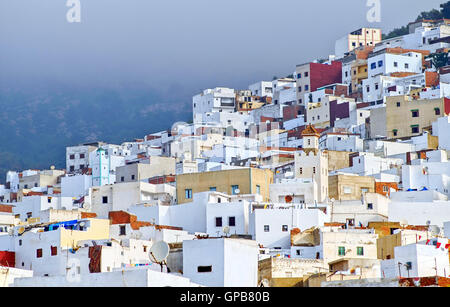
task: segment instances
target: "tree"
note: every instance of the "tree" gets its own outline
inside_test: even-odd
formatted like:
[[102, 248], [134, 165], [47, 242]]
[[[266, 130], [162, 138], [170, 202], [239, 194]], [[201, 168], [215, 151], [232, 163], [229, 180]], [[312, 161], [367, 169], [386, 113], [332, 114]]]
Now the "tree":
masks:
[[425, 20], [435, 20], [442, 19], [443, 17], [443, 15], [441, 11], [434, 9], [432, 10], [427, 12], [423, 12], [417, 17], [416, 21]]
[[449, 63], [449, 59], [447, 51], [442, 53], [436, 53], [430, 54], [427, 58], [427, 59], [431, 59], [432, 64], [437, 70], [442, 67], [447, 66]]
[[450, 1], [447, 2], [440, 5], [441, 9], [441, 11], [443, 18], [448, 19], [450, 19]]

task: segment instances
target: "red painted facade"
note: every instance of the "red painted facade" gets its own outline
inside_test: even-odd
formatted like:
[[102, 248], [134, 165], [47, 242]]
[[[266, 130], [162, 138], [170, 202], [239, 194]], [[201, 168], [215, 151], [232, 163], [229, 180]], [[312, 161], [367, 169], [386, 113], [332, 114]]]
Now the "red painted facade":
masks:
[[0, 266], [9, 267], [15, 267], [15, 252], [4, 251], [0, 251]]
[[310, 90], [311, 92], [315, 91], [319, 88], [324, 86], [333, 84], [338, 83], [342, 83], [342, 63], [338, 61], [333, 61], [331, 65], [316, 63], [310, 63]]

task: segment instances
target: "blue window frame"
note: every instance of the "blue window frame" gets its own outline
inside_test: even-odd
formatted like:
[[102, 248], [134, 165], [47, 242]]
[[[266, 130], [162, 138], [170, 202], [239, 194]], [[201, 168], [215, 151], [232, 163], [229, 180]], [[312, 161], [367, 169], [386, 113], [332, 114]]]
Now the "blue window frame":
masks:
[[383, 65], [383, 61], [381, 60], [379, 61], [378, 62], [378, 67], [382, 67]]
[[192, 189], [185, 189], [185, 198], [188, 199], [192, 199]]
[[371, 69], [376, 69], [376, 63], [375, 62], [371, 64]]
[[239, 186], [237, 185], [232, 185], [232, 194], [234, 195], [238, 194], [237, 191], [239, 190]]
[[299, 80], [302, 76], [302, 74], [300, 72], [298, 75], [297, 73], [297, 77]]

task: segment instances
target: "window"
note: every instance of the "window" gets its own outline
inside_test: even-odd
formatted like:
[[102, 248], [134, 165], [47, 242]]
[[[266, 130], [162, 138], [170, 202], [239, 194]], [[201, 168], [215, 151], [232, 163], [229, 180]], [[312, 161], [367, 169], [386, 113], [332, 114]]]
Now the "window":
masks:
[[352, 188], [350, 187], [344, 187], [344, 194], [351, 194], [352, 192]]
[[264, 225], [264, 232], [269, 232], [270, 230], [270, 229], [269, 225]]
[[393, 130], [393, 135], [396, 136], [398, 135], [398, 130]]
[[102, 198], [102, 202], [103, 204], [107, 204], [108, 202], [108, 197], [107, 196], [103, 196]]
[[26, 215], [27, 215], [27, 219], [31, 218], [32, 216], [32, 212], [27, 212]]
[[135, 175], [131, 175], [131, 180], [135, 180]]
[[192, 189], [185, 189], [185, 198], [188, 199], [192, 199]]
[[394, 62], [394, 67], [398, 67], [398, 62]]
[[232, 193], [233, 195], [237, 195], [239, 190], [239, 186], [237, 185], [232, 185]]
[[298, 88], [299, 93], [300, 92], [302, 92], [302, 87], [300, 85]]
[[48, 203], [51, 203], [52, 202], [52, 198], [50, 197], [47, 198]]
[[379, 85], [377, 82], [375, 85], [375, 90], [378, 90], [379, 89]]
[[369, 92], [370, 92], [370, 88], [369, 84], [366, 88], [366, 91]]
[[435, 115], [440, 115], [441, 113], [439, 108], [435, 108], [434, 111], [435, 109]]
[[378, 67], [382, 67], [383, 65], [383, 61], [381, 60], [379, 61], [378, 62]]
[[86, 168], [85, 167], [84, 164], [80, 164], [79, 168], [82, 169]]
[[417, 125], [415, 126], [411, 126], [411, 132], [415, 134], [418, 133], [419, 133], [419, 126]]
[[296, 250], [296, 254], [297, 256], [301, 256], [302, 254], [302, 250]]
[[309, 89], [309, 85], [305, 85], [305, 91], [308, 91]]
[[400, 104], [402, 103], [398, 102], [396, 103], [397, 107], [400, 107], [402, 105]]
[[306, 77], [310, 76], [309, 75], [309, 72], [305, 72], [304, 75]]
[[313, 167], [313, 174], [316, 174], [316, 167]]
[[371, 63], [371, 67], [372, 71], [374, 69], [376, 69], [376, 63], [374, 62], [375, 63]]
[[80, 159], [84, 159], [85, 158], [85, 154], [80, 154]]
[[124, 182], [124, 176], [121, 176], [121, 182]]
[[373, 210], [373, 204], [372, 203], [368, 203], [367, 205], [367, 209], [369, 210]]
[[260, 185], [256, 185], [256, 192], [257, 194], [261, 194], [260, 187]]
[[409, 68], [409, 64], [407, 63], [405, 63], [404, 67], [405, 65], [405, 69], [408, 69]]
[[282, 225], [282, 232], [287, 232], [288, 230], [288, 225]]
[[57, 247], [55, 246], [51, 246], [51, 256], [56, 256], [57, 254]]
[[143, 246], [143, 252], [147, 252], [147, 246]]
[[216, 217], [215, 220], [216, 220], [215, 223], [216, 227], [222, 227], [222, 217]]
[[357, 247], [357, 255], [360, 256], [364, 256], [364, 248], [362, 247]]
[[75, 155], [73, 154], [71, 155], [70, 156], [70, 160], [71, 160], [75, 159]]
[[125, 225], [121, 225], [119, 228], [120, 232], [119, 235], [121, 236], [126, 235], [126, 227]]
[[299, 80], [302, 76], [302, 74], [300, 72], [298, 75], [297, 73], [297, 77]]
[[38, 258], [42, 258], [42, 249], [37, 249], [36, 252], [36, 257]]
[[215, 192], [213, 191], [217, 191], [217, 188], [215, 187], [210, 187], [209, 190]]
[[22, 240], [19, 240], [19, 246], [22, 246]]
[[338, 255], [341, 256], [345, 256], [345, 247], [338, 247]]
[[233, 216], [231, 217], [229, 217], [228, 220], [228, 226], [233, 227], [237, 226], [236, 225], [235, 221], [235, 217]]
[[199, 273], [203, 273], [212, 272], [212, 266], [198, 266], [197, 271]]
[[299, 168], [299, 172], [302, 176], [303, 172], [303, 168]]
[[383, 186], [383, 192], [388, 192], [389, 191], [389, 187], [387, 186]]
[[411, 111], [412, 113], [412, 117], [419, 117], [419, 110], [413, 110]]

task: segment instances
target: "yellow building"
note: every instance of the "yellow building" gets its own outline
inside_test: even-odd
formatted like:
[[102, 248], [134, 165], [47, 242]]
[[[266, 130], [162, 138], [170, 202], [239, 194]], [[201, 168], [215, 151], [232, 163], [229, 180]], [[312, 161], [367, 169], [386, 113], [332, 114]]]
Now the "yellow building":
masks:
[[186, 203], [192, 201], [194, 193], [210, 191], [215, 191], [225, 193], [230, 195], [237, 194], [258, 194], [262, 195], [264, 201], [269, 201], [269, 185], [273, 183], [273, 171], [254, 168], [243, 168], [239, 169], [218, 171], [197, 173], [183, 174], [176, 176], [177, 192], [177, 196], [178, 204]]
[[344, 200], [360, 200], [363, 192], [374, 193], [375, 191], [375, 178], [367, 176], [347, 175], [336, 175], [328, 177], [329, 189], [329, 198], [337, 201]]
[[352, 92], [357, 92], [358, 90], [358, 85], [362, 85], [363, 80], [367, 79], [368, 77], [368, 67], [367, 60], [360, 59], [356, 59], [358, 60], [354, 61], [351, 68], [352, 80], [351, 84], [352, 88]]
[[445, 98], [431, 99], [421, 99], [423, 100], [414, 99], [410, 96], [392, 96], [386, 98], [386, 127], [387, 137], [393, 139], [406, 138], [421, 135], [424, 129], [431, 127], [433, 122], [445, 115]]

